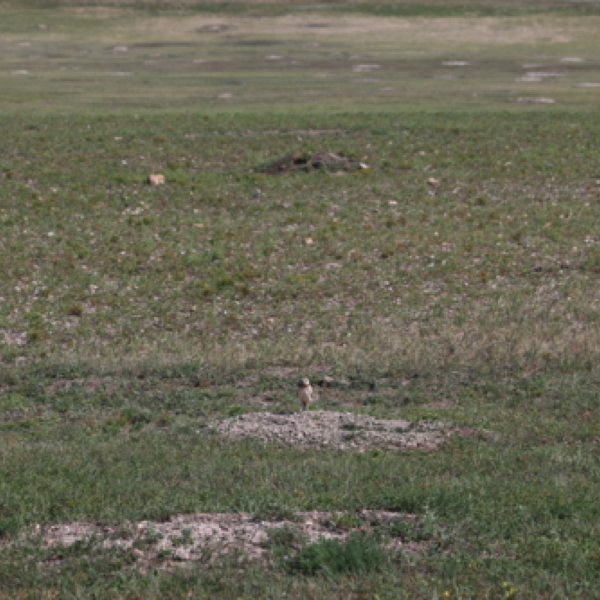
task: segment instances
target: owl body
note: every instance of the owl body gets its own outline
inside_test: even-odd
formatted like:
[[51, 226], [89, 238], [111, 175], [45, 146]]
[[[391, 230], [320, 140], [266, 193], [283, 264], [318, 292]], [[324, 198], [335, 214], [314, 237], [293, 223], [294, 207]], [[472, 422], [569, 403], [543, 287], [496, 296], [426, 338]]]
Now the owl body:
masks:
[[310, 404], [313, 400], [313, 389], [308, 378], [302, 378], [298, 383], [298, 397], [301, 404], [304, 409], [308, 410]]

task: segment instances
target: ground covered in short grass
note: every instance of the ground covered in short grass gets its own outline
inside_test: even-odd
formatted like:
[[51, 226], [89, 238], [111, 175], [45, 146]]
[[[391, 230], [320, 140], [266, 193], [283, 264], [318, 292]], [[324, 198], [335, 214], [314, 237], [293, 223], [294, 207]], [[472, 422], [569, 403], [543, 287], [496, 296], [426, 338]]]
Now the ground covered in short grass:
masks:
[[[599, 125], [593, 115], [553, 112], [546, 115], [343, 115], [325, 118], [181, 117], [13, 118], [2, 123], [6, 143], [2, 158], [2, 395], [1, 528], [6, 542], [26, 527], [71, 521], [119, 523], [196, 512], [256, 511], [269, 503], [301, 510], [379, 509], [434, 516], [440, 532], [437, 550], [386, 566], [365, 578], [286, 576], [277, 570], [218, 575], [200, 568], [178, 572], [137, 572], [131, 556], [72, 554], [55, 568], [40, 567], [38, 553], [4, 549], [2, 582], [7, 594], [34, 594], [42, 581], [47, 590], [98, 590], [101, 594], [164, 595], [167, 584], [176, 596], [194, 588], [206, 594], [262, 596], [372, 594], [496, 596], [509, 584], [523, 597], [592, 596], [598, 584], [598, 264], [599, 175], [594, 143]], [[324, 382], [318, 407], [417, 421], [430, 420], [497, 434], [454, 438], [436, 452], [327, 452], [270, 446], [218, 437], [203, 423], [246, 412], [296, 410], [295, 382], [302, 374]], [[260, 174], [261, 166], [290, 152], [322, 149], [369, 164], [352, 173], [324, 171]], [[144, 182], [151, 171], [166, 174], [166, 185], [151, 187]]]
[[[116, 13], [98, 6], [75, 11], [64, 3], [49, 12], [43, 3], [19, 12], [3, 4], [0, 78], [0, 598], [597, 598], [600, 581], [599, 489], [600, 168], [596, 142], [600, 128], [594, 106], [592, 3], [530, 3], [529, 9], [466, 2], [454, 15], [437, 3], [436, 35], [447, 27], [425, 62], [388, 63], [396, 38], [401, 52], [418, 51], [428, 28], [410, 28], [423, 15], [406, 15], [406, 36], [377, 37], [380, 55], [363, 49], [349, 22], [317, 42], [315, 33], [338, 24], [332, 10], [306, 13], [281, 39], [284, 59], [264, 57], [281, 54], [271, 26], [247, 12], [284, 23], [290, 7], [268, 4], [212, 7], [189, 32], [188, 12], [179, 16], [155, 6], [128, 7], [136, 16], [115, 30]], [[324, 449], [229, 438], [214, 423], [249, 413], [287, 413], [298, 410], [296, 382], [308, 376], [319, 393], [318, 408], [426, 426], [440, 422], [463, 435], [453, 435], [437, 450], [392, 451], [386, 448]], [[98, 537], [63, 546], [48, 542], [53, 527], [80, 522], [111, 539], [126, 539], [139, 521], [166, 523], [178, 515], [245, 512], [258, 520], [292, 519], [296, 513], [334, 511], [343, 540], [309, 542], [291, 528], [272, 534], [259, 564], [237, 555], [177, 564], [171, 547], [185, 550], [191, 544], [183, 533], [169, 540], [168, 552], [149, 550], [160, 540], [149, 529], [134, 545], [103, 547]], [[298, 100], [300, 89], [318, 91], [296, 77], [291, 88], [284, 63], [292, 46], [306, 52], [306, 76], [331, 82], [322, 89], [332, 97], [317, 100], [309, 107]], [[356, 87], [412, 73], [420, 101], [431, 111], [417, 111], [404, 90], [390, 102]], [[150, 87], [150, 105], [128, 61], [151, 60], [173, 79]], [[269, 175], [268, 164], [293, 155], [301, 161], [322, 153], [348, 160], [305, 169], [300, 167]], [[228, 60], [237, 75], [218, 84], [189, 67], [204, 69], [214, 59]], [[367, 530], [358, 515], [379, 510], [396, 516]], [[346, 8], [349, 18], [372, 19], [376, 6], [366, 3]], [[442, 112], [440, 87], [454, 81], [457, 93]], [[257, 51], [274, 88], [256, 84]], [[187, 79], [203, 99], [194, 108], [183, 82]], [[465, 19], [503, 18], [470, 30]], [[507, 101], [509, 97], [556, 99], [556, 103]], [[147, 185], [150, 173], [164, 174], [166, 184]], [[56, 73], [73, 70], [74, 81], [57, 83]], [[28, 79], [39, 61], [48, 60], [40, 75]], [[535, 24], [536, 47], [525, 41]], [[392, 15], [369, 23], [398, 23]], [[89, 76], [96, 91], [79, 85]], [[246, 105], [231, 88], [245, 90]], [[227, 66], [210, 72], [227, 78]]]

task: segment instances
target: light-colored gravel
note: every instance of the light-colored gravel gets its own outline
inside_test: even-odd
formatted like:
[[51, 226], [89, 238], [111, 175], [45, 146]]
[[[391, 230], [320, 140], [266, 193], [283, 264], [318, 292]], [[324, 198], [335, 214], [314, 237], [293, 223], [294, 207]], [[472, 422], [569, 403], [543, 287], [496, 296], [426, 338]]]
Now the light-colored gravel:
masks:
[[[107, 526], [77, 522], [55, 525], [37, 530], [36, 535], [41, 536], [41, 547], [58, 549], [56, 557], [51, 556], [47, 562], [49, 566], [60, 563], [62, 558], [61, 548], [71, 546], [76, 543], [87, 543], [91, 552], [93, 548], [106, 550], [118, 548], [131, 553], [140, 568], [159, 559], [164, 566], [193, 562], [208, 565], [226, 556], [243, 560], [257, 561], [264, 564], [269, 562], [269, 532], [286, 527], [294, 530], [306, 544], [322, 539], [344, 539], [353, 531], [371, 532], [375, 526], [399, 519], [408, 523], [416, 521], [416, 517], [385, 511], [363, 510], [355, 512], [356, 526], [342, 529], [335, 526], [336, 521], [343, 513], [319, 511], [299, 512], [288, 518], [259, 520], [249, 513], [203, 513], [175, 516], [166, 522], [144, 521], [117, 526]], [[424, 543], [406, 542], [399, 538], [389, 538], [386, 546], [415, 553], [423, 549]]]
[[404, 420], [392, 420], [380, 419], [365, 415], [342, 412], [323, 411], [319, 410], [290, 413], [268, 413], [262, 412], [246, 414], [223, 420], [209, 423], [209, 427], [230, 438], [235, 439], [250, 437], [269, 443], [278, 443], [306, 448], [313, 447], [324, 449], [361, 450], [378, 448], [384, 450], [437, 449], [454, 431], [441, 422], [412, 422]]

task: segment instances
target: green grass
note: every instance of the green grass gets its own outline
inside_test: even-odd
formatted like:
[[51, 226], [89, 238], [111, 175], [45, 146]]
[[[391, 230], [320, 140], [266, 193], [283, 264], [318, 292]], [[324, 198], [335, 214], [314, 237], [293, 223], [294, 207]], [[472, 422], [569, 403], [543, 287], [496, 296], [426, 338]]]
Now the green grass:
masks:
[[[436, 515], [440, 550], [367, 577], [374, 592], [385, 597], [402, 580], [414, 597], [445, 592], [495, 596], [507, 581], [524, 597], [569, 597], [578, 589], [588, 598], [598, 584], [597, 533], [598, 330], [596, 224], [599, 217], [595, 114], [553, 113], [547, 114], [370, 114], [315, 117], [172, 116], [168, 117], [14, 118], [2, 122], [6, 144], [2, 159], [2, 385], [1, 530], [6, 541], [28, 526], [71, 520], [121, 522], [199, 511], [264, 511], [269, 504], [294, 510], [375, 508]], [[294, 382], [304, 372], [315, 379], [329, 373], [349, 383], [320, 392], [325, 408], [359, 410], [380, 416], [438, 420], [495, 433], [452, 442], [438, 453], [366, 454], [303, 452], [221, 440], [203, 426], [208, 420], [250, 410], [295, 409]], [[174, 581], [175, 596], [189, 589], [213, 590], [202, 573], [142, 575], [122, 557], [85, 557], [86, 574], [68, 584], [61, 568], [44, 571], [47, 588], [109, 592], [120, 572], [135, 573], [119, 594], [160, 594], [166, 581]], [[252, 569], [222, 584], [221, 594], [277, 594], [286, 589], [300, 597], [316, 584], [319, 595], [358, 593], [347, 576], [285, 583], [279, 570], [257, 576]], [[370, 170], [342, 175], [326, 173], [256, 174], [253, 168], [290, 151], [323, 149], [368, 162]], [[40, 585], [37, 550], [24, 555], [6, 548], [2, 579], [8, 594], [29, 594]], [[167, 185], [153, 188], [143, 182], [150, 171], [167, 173]], [[432, 575], [425, 586], [420, 574], [425, 567]], [[81, 566], [82, 557], [69, 557], [68, 564]], [[103, 580], [107, 560], [114, 574]]]
[[[198, 6], [171, 13], [164, 8], [128, 7], [132, 18], [115, 33], [114, 25], [125, 13], [76, 13], [64, 5], [53, 10], [2, 7], [1, 105], [0, 212], [0, 597], [206, 598], [595, 598], [600, 581], [598, 514], [599, 343], [600, 177], [596, 141], [600, 133], [593, 89], [575, 87], [592, 77], [597, 59], [589, 23], [578, 21], [582, 35], [569, 41], [518, 42], [515, 21], [495, 21], [512, 28], [505, 46], [465, 40], [455, 50], [447, 37], [422, 58], [394, 58], [391, 53], [419, 47], [426, 39], [378, 38], [378, 55], [360, 49], [362, 37], [330, 36], [327, 49], [306, 47], [304, 75], [346, 72], [325, 89], [331, 98], [299, 97], [302, 82], [279, 67], [256, 66], [256, 57], [313, 44], [318, 27], [302, 38], [249, 28], [225, 45], [223, 33], [203, 33], [209, 58], [229, 62], [197, 77], [189, 74], [198, 43], [174, 34]], [[214, 567], [164, 568], [167, 557], [140, 571], [131, 553], [78, 543], [74, 548], [45, 549], [37, 537], [16, 543], [35, 526], [76, 520], [117, 524], [195, 512], [247, 511], [261, 518], [310, 510], [340, 510], [337, 526], [351, 531], [355, 509], [384, 509], [416, 517], [380, 525], [379, 537], [311, 546], [290, 531], [272, 535], [274, 557], [289, 556], [266, 567], [225, 562]], [[326, 375], [348, 383], [320, 390], [321, 406], [394, 418], [441, 421], [472, 430], [470, 437], [454, 437], [439, 452], [323, 452], [227, 441], [214, 433], [209, 421], [246, 412], [296, 410], [295, 383], [300, 375], [316, 380]], [[352, 173], [321, 171], [264, 175], [260, 167], [289, 153], [333, 152], [370, 166]], [[551, 33], [573, 30], [581, 3], [498, 4], [481, 2], [476, 11], [535, 11]], [[353, 86], [351, 65], [378, 63], [377, 79], [414, 83], [389, 102]], [[144, 86], [123, 76], [110, 88], [101, 72], [122, 71], [154, 52], [162, 54], [164, 79]], [[479, 57], [471, 78], [455, 80], [454, 95], [440, 96], [441, 61]], [[540, 70], [565, 72], [530, 94], [513, 86], [524, 62], [544, 62]], [[48, 68], [35, 79], [13, 75], [38, 49], [17, 44], [30, 40], [48, 54]], [[276, 19], [284, 5], [236, 5], [216, 14], [225, 24], [251, 10]], [[508, 103], [503, 76], [517, 95], [563, 98], [554, 106]], [[462, 30], [465, 6], [431, 4], [421, 10], [439, 10]], [[386, 535], [426, 548], [417, 554], [385, 552]], [[334, 18], [321, 10], [306, 14], [311, 24]], [[60, 66], [77, 73], [72, 83], [56, 79]], [[216, 100], [215, 94], [239, 88], [245, 97]], [[165, 186], [147, 186], [149, 173], [165, 174]], [[346, 13], [379, 10], [374, 4], [345, 6]], [[380, 560], [362, 570], [363, 549]], [[560, 63], [560, 57], [583, 55], [584, 63]], [[130, 49], [117, 59], [113, 48], [122, 43]], [[89, 76], [97, 89], [79, 85]], [[481, 87], [484, 100], [469, 95]], [[551, 49], [551, 58], [534, 58]]]
[[286, 561], [285, 568], [290, 574], [300, 574], [312, 576], [320, 572], [325, 572], [330, 575], [345, 573], [361, 574], [382, 570], [386, 557], [377, 541], [365, 535], [351, 534], [344, 542], [336, 539], [325, 539], [303, 546], [300, 551]]

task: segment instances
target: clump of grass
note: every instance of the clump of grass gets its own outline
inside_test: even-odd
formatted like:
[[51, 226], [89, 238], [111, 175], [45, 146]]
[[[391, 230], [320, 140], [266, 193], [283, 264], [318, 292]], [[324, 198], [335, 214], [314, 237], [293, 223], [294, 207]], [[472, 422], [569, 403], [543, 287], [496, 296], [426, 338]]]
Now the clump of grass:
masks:
[[155, 530], [150, 529], [150, 530], [145, 531], [143, 535], [136, 539], [133, 543], [133, 547], [137, 549], [141, 549], [148, 548], [153, 546], [165, 537], [159, 532]]
[[331, 521], [332, 525], [337, 529], [348, 530], [359, 527], [364, 524], [363, 523], [359, 516], [349, 511], [346, 511], [340, 514], [333, 514]]
[[190, 528], [186, 528], [181, 531], [181, 535], [170, 536], [170, 540], [173, 546], [188, 546], [193, 543], [193, 539], [192, 532]]
[[289, 551], [290, 549], [297, 548], [306, 543], [307, 539], [305, 535], [297, 528], [287, 524], [282, 527], [267, 529], [267, 539], [263, 545], [275, 551]]
[[353, 423], [345, 423], [339, 428], [345, 431], [349, 431], [354, 432], [364, 430], [364, 427], [357, 425], [359, 424]]
[[395, 538], [400, 538], [405, 542], [419, 542], [432, 540], [436, 537], [437, 531], [437, 526], [432, 515], [426, 514], [424, 518], [420, 519], [416, 518], [408, 518], [398, 517], [385, 522], [377, 527], [377, 533]]
[[300, 548], [297, 553], [284, 562], [284, 568], [288, 573], [314, 576], [318, 574], [341, 574], [345, 573], [362, 574], [382, 570], [387, 560], [387, 554], [374, 538], [362, 533], [353, 533], [346, 540], [330, 539], [323, 539]]

